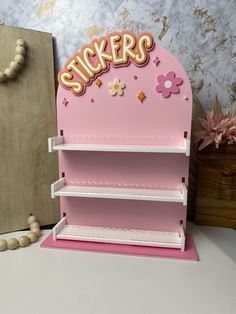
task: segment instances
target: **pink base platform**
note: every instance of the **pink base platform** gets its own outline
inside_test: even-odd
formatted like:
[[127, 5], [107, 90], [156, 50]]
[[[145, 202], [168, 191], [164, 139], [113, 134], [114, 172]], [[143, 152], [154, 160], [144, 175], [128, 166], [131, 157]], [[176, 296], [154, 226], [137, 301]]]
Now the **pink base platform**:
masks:
[[80, 241], [66, 240], [59, 240], [53, 241], [52, 234], [51, 232], [46, 238], [40, 245], [43, 248], [50, 248], [69, 249], [87, 251], [104, 252], [124, 254], [134, 255], [149, 256], [154, 256], [156, 257], [167, 258], [184, 260], [195, 261], [199, 261], [198, 256], [191, 234], [186, 234], [186, 249], [182, 252], [181, 250], [177, 249], [159, 248], [155, 247], [137, 246], [116, 244], [100, 243]]

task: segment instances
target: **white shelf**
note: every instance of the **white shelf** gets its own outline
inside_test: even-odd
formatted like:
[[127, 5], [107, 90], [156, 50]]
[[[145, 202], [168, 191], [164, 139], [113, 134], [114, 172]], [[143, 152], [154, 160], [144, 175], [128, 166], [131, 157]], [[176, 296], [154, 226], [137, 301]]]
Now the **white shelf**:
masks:
[[86, 241], [93, 242], [108, 243], [119, 244], [138, 245], [158, 247], [177, 248], [181, 248], [181, 250], [184, 250], [185, 240], [185, 236], [183, 226], [181, 223], [179, 232], [170, 232], [152, 231], [144, 230], [126, 229], [118, 228], [96, 227], [89, 226], [71, 225], [67, 225], [66, 217], [63, 217], [61, 221], [53, 228], [53, 236], [54, 240], [59, 239]]
[[186, 156], [190, 156], [190, 140], [186, 139], [183, 139], [183, 146], [161, 146], [139, 145], [128, 145], [94, 144], [64, 144], [64, 138], [61, 136], [57, 137], [53, 137], [48, 139], [49, 152], [64, 150], [65, 151], [92, 151], [115, 152], [132, 152], [155, 153], [179, 153], [186, 154]]
[[174, 202], [183, 203], [183, 205], [187, 205], [187, 190], [185, 185], [183, 185], [182, 191], [178, 190], [163, 190], [143, 189], [123, 188], [103, 187], [81, 186], [66, 185], [65, 177], [51, 184], [51, 197], [54, 198], [57, 196], [76, 197], [99, 198], [117, 199], [138, 200], [152, 201], [169, 202]]

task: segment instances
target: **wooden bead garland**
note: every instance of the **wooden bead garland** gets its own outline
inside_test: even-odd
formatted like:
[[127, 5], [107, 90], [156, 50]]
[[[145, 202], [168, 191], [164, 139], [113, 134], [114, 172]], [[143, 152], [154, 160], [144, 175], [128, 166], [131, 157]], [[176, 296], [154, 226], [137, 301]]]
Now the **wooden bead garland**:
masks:
[[39, 228], [40, 226], [38, 222], [36, 220], [34, 223], [33, 221], [30, 225], [30, 229], [32, 230], [32, 228]]
[[5, 239], [1, 239], [0, 242], [0, 251], [5, 251], [7, 248], [7, 241]]
[[26, 236], [21, 236], [18, 241], [19, 241], [19, 245], [20, 247], [24, 247], [28, 245], [29, 245], [30, 241], [30, 239]]
[[41, 234], [39, 222], [38, 222], [36, 217], [34, 215], [30, 215], [27, 220], [29, 225], [30, 225], [30, 232], [26, 235], [21, 236], [19, 239], [13, 238], [7, 240], [3, 239], [0, 239], [0, 251], [4, 251], [8, 249], [13, 250], [19, 247], [25, 247], [29, 245], [31, 243], [33, 243], [37, 241]]
[[19, 242], [16, 238], [12, 238], [8, 240], [7, 241], [7, 245], [8, 249], [13, 250], [17, 248], [18, 248], [19, 244]]
[[16, 62], [17, 61], [14, 61], [10, 62], [10, 68], [15, 71], [17, 71], [21, 69], [22, 65], [21, 64]]
[[33, 243], [37, 241], [38, 239], [38, 237], [36, 233], [32, 231], [30, 231], [27, 235], [27, 236], [30, 240], [31, 243]]
[[35, 216], [33, 215], [31, 215], [29, 216], [27, 221], [29, 225], [30, 225], [35, 222], [37, 222], [37, 220]]
[[10, 79], [14, 78], [17, 74], [16, 72], [20, 70], [25, 61], [26, 49], [26, 45], [27, 47], [25, 40], [21, 39], [17, 39], [16, 44], [16, 50], [15, 48], [16, 54], [13, 61], [11, 61], [8, 68], [6, 68], [2, 73], [0, 70], [0, 82], [3, 82], [9, 79]]
[[11, 68], [7, 68], [6, 70], [5, 68], [5, 73], [8, 78], [10, 79], [15, 77], [16, 76], [16, 72], [12, 69]]
[[37, 235], [39, 237], [41, 234], [40, 228], [38, 227], [35, 227], [31, 228], [31, 231]]

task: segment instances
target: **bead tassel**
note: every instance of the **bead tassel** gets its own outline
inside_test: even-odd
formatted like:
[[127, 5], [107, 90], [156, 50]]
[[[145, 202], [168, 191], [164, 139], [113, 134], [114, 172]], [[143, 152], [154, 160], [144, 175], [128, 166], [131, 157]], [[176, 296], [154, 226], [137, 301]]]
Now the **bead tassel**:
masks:
[[0, 251], [4, 251], [8, 249], [13, 250], [18, 248], [19, 247], [25, 247], [32, 243], [36, 242], [40, 236], [41, 232], [40, 231], [40, 225], [37, 219], [34, 215], [30, 215], [27, 220], [30, 227], [30, 232], [26, 235], [21, 236], [19, 239], [13, 238], [7, 240], [3, 239], [0, 239]]
[[[8, 68], [6, 68], [2, 73], [0, 70], [0, 82], [3, 82], [9, 79], [10, 79], [14, 78], [17, 74], [16, 72], [20, 70], [22, 66], [25, 61], [26, 49], [26, 42], [22, 39], [18, 39], [16, 42], [16, 50], [15, 48], [16, 54], [13, 61], [11, 61]], [[1, 245], [1, 241], [0, 243]]]

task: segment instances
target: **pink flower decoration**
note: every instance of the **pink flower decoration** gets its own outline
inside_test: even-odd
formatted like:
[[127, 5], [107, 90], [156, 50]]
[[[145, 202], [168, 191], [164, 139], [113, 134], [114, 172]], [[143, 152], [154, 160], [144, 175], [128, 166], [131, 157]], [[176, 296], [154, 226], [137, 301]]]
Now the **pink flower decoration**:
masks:
[[157, 82], [160, 84], [155, 87], [155, 88], [158, 93], [162, 93], [162, 96], [165, 98], [169, 97], [172, 94], [170, 93], [176, 94], [180, 92], [178, 85], [182, 84], [183, 82], [183, 80], [181, 78], [177, 77], [176, 76], [175, 72], [171, 71], [167, 73], [166, 76], [161, 74], [162, 75], [158, 75], [157, 80]]

